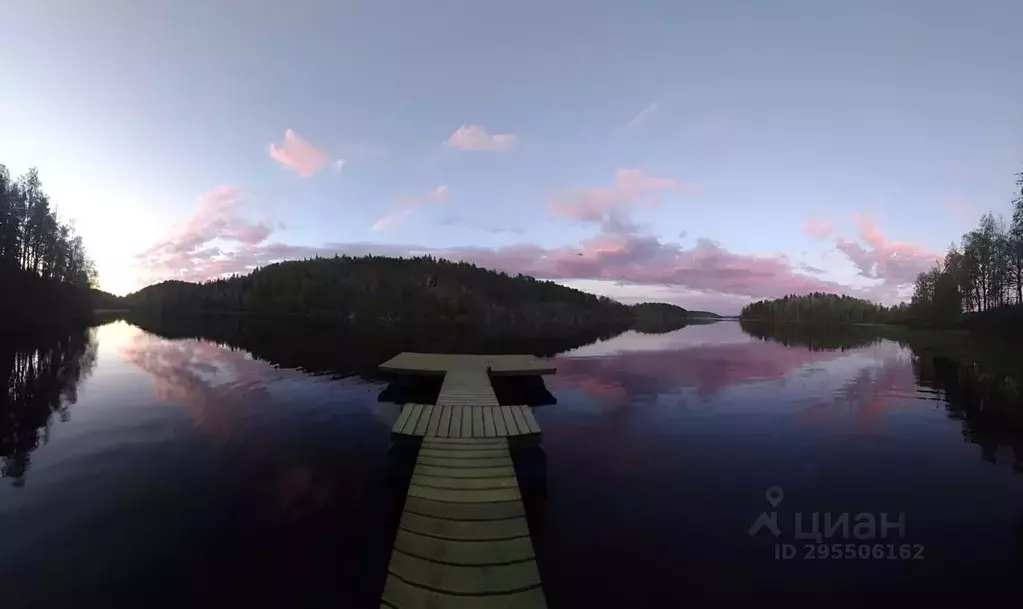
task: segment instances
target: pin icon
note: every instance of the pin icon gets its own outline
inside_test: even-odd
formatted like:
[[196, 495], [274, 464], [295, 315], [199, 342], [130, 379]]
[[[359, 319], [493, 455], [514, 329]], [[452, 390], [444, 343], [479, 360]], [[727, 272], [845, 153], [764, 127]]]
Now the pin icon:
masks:
[[783, 490], [777, 486], [771, 486], [766, 489], [765, 495], [766, 499], [771, 506], [775, 507], [782, 502], [784, 495]]

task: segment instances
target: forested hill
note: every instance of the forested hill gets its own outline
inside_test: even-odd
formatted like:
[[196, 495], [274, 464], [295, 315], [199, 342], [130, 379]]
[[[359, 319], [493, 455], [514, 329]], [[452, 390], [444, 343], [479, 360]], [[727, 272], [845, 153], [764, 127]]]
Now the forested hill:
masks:
[[358, 322], [390, 322], [443, 321], [461, 323], [503, 323], [516, 326], [628, 325], [633, 317], [628, 307], [616, 301], [524, 275], [512, 276], [472, 265], [428, 257], [398, 258], [373, 256], [359, 257], [340, 256], [276, 263], [244, 275], [197, 284], [168, 280], [124, 297], [125, 304], [134, 309], [158, 309], [165, 312], [239, 312], [312, 316]]
[[780, 322], [841, 323], [897, 323], [902, 321], [908, 308], [904, 305], [888, 307], [865, 300], [842, 295], [815, 292], [803, 295], [789, 295], [779, 299], [758, 301], [744, 306], [739, 319]]

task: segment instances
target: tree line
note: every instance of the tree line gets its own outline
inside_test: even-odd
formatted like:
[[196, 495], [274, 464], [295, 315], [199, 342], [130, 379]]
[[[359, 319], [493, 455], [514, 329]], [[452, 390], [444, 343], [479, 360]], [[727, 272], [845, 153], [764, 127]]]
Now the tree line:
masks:
[[89, 288], [96, 282], [96, 271], [86, 252], [83, 241], [71, 224], [60, 221], [42, 187], [38, 170], [34, 168], [14, 179], [5, 165], [0, 164], [0, 281], [8, 297], [0, 300], [0, 320], [6, 322], [35, 321], [45, 322], [50, 317], [85, 313], [89, 308]]
[[915, 317], [924, 323], [943, 324], [956, 322], [965, 317], [976, 323], [999, 323], [1009, 321], [1023, 321], [1023, 200], [1023, 173], [1018, 173], [1015, 180], [1016, 194], [1012, 202], [1011, 217], [1007, 220], [990, 212], [983, 215], [977, 227], [963, 235], [959, 243], [952, 243], [944, 259], [931, 270], [917, 275], [911, 305]]
[[620, 302], [521, 274], [514, 276], [463, 262], [454, 262], [428, 256], [407, 258], [336, 256], [275, 263], [249, 273], [198, 283], [165, 281], [126, 296], [123, 301], [129, 308], [169, 312], [218, 313], [240, 312], [261, 314], [294, 315], [356, 323], [391, 324], [414, 322], [442, 322], [501, 325], [515, 328], [624, 326], [632, 322], [632, 311]]
[[743, 307], [740, 313], [740, 319], [750, 321], [825, 323], [897, 323], [905, 321], [908, 316], [908, 305], [902, 304], [890, 307], [850, 296], [819, 292], [800, 295], [788, 295], [780, 299], [755, 301]]
[[1018, 173], [1015, 182], [1015, 193], [1010, 219], [987, 212], [982, 216], [977, 227], [963, 235], [959, 242], [951, 244], [943, 260], [931, 269], [916, 276], [911, 301], [893, 306], [887, 306], [852, 297], [821, 293], [786, 296], [780, 299], [758, 301], [743, 307], [740, 319], [780, 322], [893, 323], [922, 326], [1023, 326], [1023, 173]]

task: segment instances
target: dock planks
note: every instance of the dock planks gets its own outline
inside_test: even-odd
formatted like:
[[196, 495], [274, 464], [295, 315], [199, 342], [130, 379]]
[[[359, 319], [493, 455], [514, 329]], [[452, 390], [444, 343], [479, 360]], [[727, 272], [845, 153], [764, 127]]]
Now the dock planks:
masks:
[[392, 609], [544, 609], [547, 608], [508, 442], [524, 437], [538, 439], [542, 432], [530, 408], [520, 405], [500, 406], [490, 382], [490, 376], [552, 374], [556, 371], [548, 361], [526, 355], [502, 356], [410, 353], [406, 351], [380, 366], [383, 371], [427, 375], [445, 375], [436, 404], [405, 404], [391, 432], [399, 436], [422, 439], [391, 556], [380, 606]]
[[405, 404], [391, 432], [400, 435], [436, 438], [493, 439], [521, 436], [540, 436], [541, 430], [530, 408], [526, 406], [481, 406]]
[[398, 609], [546, 609], [546, 603], [507, 441], [495, 438], [471, 439], [448, 439], [427, 437], [423, 440], [393, 548], [380, 606]]
[[444, 378], [437, 401], [437, 405], [498, 406], [498, 401], [485, 368], [474, 370], [455, 370], [447, 372]]

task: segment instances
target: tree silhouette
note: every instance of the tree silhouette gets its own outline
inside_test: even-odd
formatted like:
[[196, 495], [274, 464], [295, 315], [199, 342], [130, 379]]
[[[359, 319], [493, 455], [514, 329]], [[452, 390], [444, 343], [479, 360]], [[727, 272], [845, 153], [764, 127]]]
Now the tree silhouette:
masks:
[[61, 223], [51, 208], [49, 198], [43, 191], [38, 172], [34, 167], [17, 179], [12, 178], [6, 166], [0, 164], [0, 280], [7, 297], [0, 299], [0, 320], [7, 322], [35, 321], [45, 323], [57, 318], [86, 317], [91, 310], [90, 289], [96, 282], [96, 270], [86, 254], [82, 239], [69, 224]]
[[63, 422], [70, 417], [69, 407], [77, 402], [77, 387], [91, 372], [96, 362], [96, 344], [91, 330], [75, 332], [52, 340], [42, 347], [19, 347], [7, 343], [0, 352], [0, 414], [0, 476], [14, 478], [18, 484], [23, 483], [30, 464], [30, 454], [46, 441], [54, 415]]

